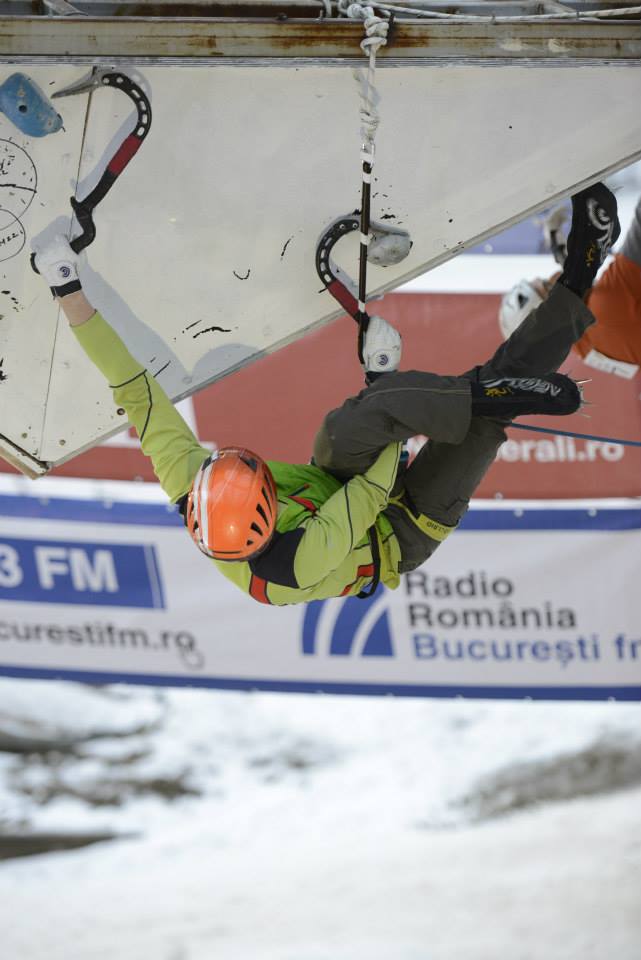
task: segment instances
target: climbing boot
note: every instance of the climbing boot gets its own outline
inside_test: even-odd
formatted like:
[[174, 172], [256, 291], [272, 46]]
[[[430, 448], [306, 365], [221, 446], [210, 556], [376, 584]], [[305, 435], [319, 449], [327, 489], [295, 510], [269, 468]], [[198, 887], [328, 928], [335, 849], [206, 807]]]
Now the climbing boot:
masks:
[[572, 197], [572, 223], [567, 242], [567, 255], [559, 282], [581, 297], [589, 290], [610, 249], [620, 235], [620, 226], [617, 214], [617, 203], [613, 194], [603, 183], [597, 183]]
[[564, 416], [576, 412], [582, 404], [582, 398], [579, 386], [570, 378], [562, 374], [554, 373], [543, 377], [516, 378], [506, 377], [472, 382], [472, 413], [476, 416], [493, 417], [510, 420], [527, 415], [549, 415]]

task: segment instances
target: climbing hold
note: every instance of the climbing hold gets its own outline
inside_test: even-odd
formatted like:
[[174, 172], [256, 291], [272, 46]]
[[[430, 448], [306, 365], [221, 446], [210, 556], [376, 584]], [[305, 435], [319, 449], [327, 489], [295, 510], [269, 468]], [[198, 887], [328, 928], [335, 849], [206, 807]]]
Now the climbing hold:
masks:
[[408, 232], [399, 228], [372, 222], [370, 228], [370, 240], [367, 252], [367, 260], [372, 264], [383, 267], [397, 264], [407, 257], [412, 247], [412, 242]]
[[42, 137], [58, 131], [62, 126], [62, 118], [55, 110], [45, 95], [41, 93], [36, 84], [24, 74], [14, 73], [0, 86], [0, 110], [22, 133], [32, 137]]

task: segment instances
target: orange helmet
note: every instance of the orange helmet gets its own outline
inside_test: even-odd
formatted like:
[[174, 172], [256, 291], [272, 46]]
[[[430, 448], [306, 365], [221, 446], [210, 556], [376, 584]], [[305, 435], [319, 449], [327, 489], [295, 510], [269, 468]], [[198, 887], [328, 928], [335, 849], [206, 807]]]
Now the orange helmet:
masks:
[[187, 498], [185, 522], [191, 536], [201, 551], [210, 557], [220, 560], [247, 560], [266, 547], [275, 528], [277, 509], [277, 494], [272, 474], [265, 462], [249, 450], [242, 448], [227, 447], [220, 449], [207, 458], [199, 469]]

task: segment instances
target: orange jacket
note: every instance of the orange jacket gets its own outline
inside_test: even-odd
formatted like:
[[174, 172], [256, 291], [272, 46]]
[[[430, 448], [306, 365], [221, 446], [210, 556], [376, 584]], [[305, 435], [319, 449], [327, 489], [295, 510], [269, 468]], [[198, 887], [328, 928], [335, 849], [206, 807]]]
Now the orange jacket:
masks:
[[641, 366], [641, 267], [622, 254], [616, 254], [613, 261], [589, 292], [586, 299], [587, 304], [597, 321], [574, 346], [583, 358], [593, 349], [613, 359]]

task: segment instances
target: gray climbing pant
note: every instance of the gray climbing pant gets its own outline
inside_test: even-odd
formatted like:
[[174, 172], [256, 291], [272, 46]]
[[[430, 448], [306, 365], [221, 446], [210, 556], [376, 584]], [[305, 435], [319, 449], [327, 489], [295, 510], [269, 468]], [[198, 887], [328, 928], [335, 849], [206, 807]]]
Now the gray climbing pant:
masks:
[[489, 361], [459, 376], [441, 376], [426, 372], [410, 371], [387, 374], [327, 415], [314, 442], [314, 462], [344, 482], [352, 476], [364, 473], [387, 444], [423, 434], [430, 438], [407, 470], [398, 477], [392, 500], [384, 512], [391, 522], [401, 548], [400, 573], [413, 570], [431, 556], [451, 529], [455, 528], [466, 511], [470, 500], [505, 439], [505, 420], [471, 416], [471, 380], [503, 376], [543, 376], [559, 369], [573, 345], [594, 321], [593, 315], [577, 296], [557, 282], [547, 299], [502, 343]]

